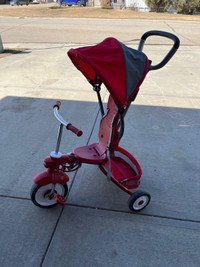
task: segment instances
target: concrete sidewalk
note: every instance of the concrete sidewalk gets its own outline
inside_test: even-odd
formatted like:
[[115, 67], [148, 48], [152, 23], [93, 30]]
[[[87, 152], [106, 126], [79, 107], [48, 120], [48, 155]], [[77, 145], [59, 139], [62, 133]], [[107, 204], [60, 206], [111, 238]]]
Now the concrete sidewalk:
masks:
[[[55, 147], [58, 123], [53, 116], [52, 107], [56, 100], [61, 100], [62, 104], [60, 111], [64, 118], [83, 130], [84, 134], [80, 139], [68, 132], [63, 134], [61, 152], [66, 153], [76, 147], [97, 141], [98, 128], [100, 119], [98, 114], [99, 110], [96, 96], [88, 82], [74, 67], [66, 55], [67, 50], [74, 45], [47, 44], [32, 44], [26, 52], [0, 59], [0, 90], [1, 100], [0, 111], [1, 174], [0, 197], [0, 266], [26, 267], [53, 266], [79, 267], [102, 266], [122, 267], [127, 266], [162, 266], [199, 267], [200, 259], [199, 247], [200, 241], [200, 177], [199, 173], [200, 155], [200, 112], [199, 67], [200, 57], [199, 46], [183, 46], [164, 69], [149, 73], [141, 88], [136, 100], [128, 112], [125, 123], [125, 133], [120, 145], [136, 157], [143, 170], [141, 189], [148, 191], [152, 197], [151, 204], [142, 212], [136, 215], [130, 212], [127, 205], [128, 195], [121, 191], [113, 184], [108, 182], [97, 166], [83, 165], [76, 174], [70, 174], [70, 189], [67, 205], [63, 208], [58, 206], [50, 209], [40, 209], [32, 204], [29, 194], [34, 175], [43, 170], [43, 160]], [[167, 50], [168, 46], [151, 46], [147, 47], [156, 61]]]

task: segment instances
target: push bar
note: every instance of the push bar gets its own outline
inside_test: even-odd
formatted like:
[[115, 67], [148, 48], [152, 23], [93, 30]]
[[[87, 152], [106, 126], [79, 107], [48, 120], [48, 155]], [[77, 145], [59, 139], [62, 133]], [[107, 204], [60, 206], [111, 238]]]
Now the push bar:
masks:
[[55, 105], [53, 107], [54, 111], [54, 115], [59, 122], [66, 127], [67, 130], [69, 130], [75, 134], [79, 137], [82, 135], [82, 131], [72, 125], [71, 123], [67, 123], [58, 113], [58, 111], [61, 105], [61, 102], [59, 101], [57, 101]]
[[149, 31], [145, 33], [144, 33], [142, 37], [141, 38], [138, 48], [138, 50], [142, 52], [146, 39], [151, 36], [159, 36], [168, 38], [172, 40], [173, 40], [174, 43], [172, 47], [168, 53], [164, 58], [159, 64], [153, 65], [150, 64], [149, 70], [154, 70], [162, 68], [162, 67], [168, 63], [168, 62], [173, 56], [176, 52], [179, 47], [180, 43], [180, 41], [178, 37], [173, 34], [167, 32], [161, 31]]

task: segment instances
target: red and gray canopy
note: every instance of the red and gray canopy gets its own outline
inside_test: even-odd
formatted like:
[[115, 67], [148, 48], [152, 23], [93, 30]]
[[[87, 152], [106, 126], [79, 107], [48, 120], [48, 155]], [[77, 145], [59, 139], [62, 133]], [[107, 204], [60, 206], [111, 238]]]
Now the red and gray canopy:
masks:
[[103, 82], [110, 93], [116, 104], [120, 108], [126, 107], [137, 92], [147, 73], [149, 68], [149, 61], [145, 54], [137, 50], [135, 50], [126, 46], [117, 40], [111, 37], [106, 39], [102, 42], [97, 45], [93, 46], [84, 47], [75, 49], [71, 49], [68, 51], [68, 55], [77, 69], [78, 69], [82, 72], [84, 76], [94, 84], [99, 84], [100, 81]]

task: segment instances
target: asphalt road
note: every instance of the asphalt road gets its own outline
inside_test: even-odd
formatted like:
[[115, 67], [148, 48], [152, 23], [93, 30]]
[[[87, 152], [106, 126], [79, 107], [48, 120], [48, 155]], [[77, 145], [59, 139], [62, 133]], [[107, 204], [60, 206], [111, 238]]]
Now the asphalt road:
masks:
[[[143, 33], [149, 30], [158, 30], [167, 31], [176, 34], [180, 39], [182, 45], [196, 46], [200, 45], [200, 21], [176, 21], [170, 20], [166, 21], [152, 20], [122, 19], [96, 19], [74, 18], [59, 18], [61, 19], [53, 18], [22, 18], [0, 17], [0, 34], [4, 43], [62, 43], [87, 44], [98, 43], [108, 36], [112, 36], [125, 43], [138, 41]], [[157, 43], [167, 44], [168, 40], [165, 39], [161, 40], [156, 40], [152, 38], [151, 44]]]

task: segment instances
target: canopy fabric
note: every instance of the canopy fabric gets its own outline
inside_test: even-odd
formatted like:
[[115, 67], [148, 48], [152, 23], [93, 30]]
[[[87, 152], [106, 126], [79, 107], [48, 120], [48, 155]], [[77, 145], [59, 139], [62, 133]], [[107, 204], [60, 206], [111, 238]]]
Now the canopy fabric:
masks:
[[145, 54], [137, 50], [135, 50], [126, 46], [114, 38], [110, 37], [102, 42], [96, 45], [92, 46], [83, 47], [75, 49], [71, 49], [68, 51], [68, 55], [73, 63], [77, 69], [81, 71], [86, 78], [94, 84], [98, 84], [101, 82], [103, 82], [113, 98], [118, 108], [122, 108], [127, 106], [131, 100], [136, 94], [148, 71], [149, 67], [149, 61]]

